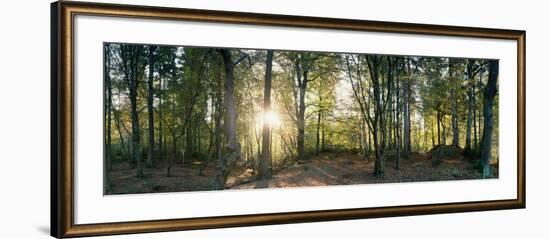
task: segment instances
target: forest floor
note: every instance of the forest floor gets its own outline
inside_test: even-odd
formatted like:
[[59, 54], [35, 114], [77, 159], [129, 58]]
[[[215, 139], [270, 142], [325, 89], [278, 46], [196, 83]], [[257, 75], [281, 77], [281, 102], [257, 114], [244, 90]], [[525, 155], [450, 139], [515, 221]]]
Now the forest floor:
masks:
[[[483, 178], [481, 174], [470, 159], [460, 155], [453, 158], [441, 160], [439, 164], [432, 165], [430, 153], [411, 153], [408, 158], [402, 157], [399, 170], [394, 168], [395, 160], [387, 160], [385, 170], [384, 177], [373, 176], [374, 159], [347, 153], [323, 153], [319, 155], [310, 157], [306, 162], [294, 164], [274, 172], [272, 178], [268, 180], [257, 180], [251, 169], [235, 169], [229, 176], [226, 183], [226, 189], [278, 188], [285, 187], [292, 187], [342, 185], [381, 183], [477, 179]], [[200, 161], [189, 164], [175, 164], [171, 170], [171, 176], [167, 177], [167, 165], [158, 164], [156, 168], [144, 168], [145, 177], [141, 179], [135, 177], [136, 171], [128, 163], [114, 164], [110, 175], [112, 184], [111, 194], [189, 191], [200, 191], [213, 190], [215, 183], [214, 179], [215, 171], [213, 162], [204, 170], [202, 176], [198, 174], [200, 167]], [[491, 178], [498, 178], [498, 169], [493, 166]]]

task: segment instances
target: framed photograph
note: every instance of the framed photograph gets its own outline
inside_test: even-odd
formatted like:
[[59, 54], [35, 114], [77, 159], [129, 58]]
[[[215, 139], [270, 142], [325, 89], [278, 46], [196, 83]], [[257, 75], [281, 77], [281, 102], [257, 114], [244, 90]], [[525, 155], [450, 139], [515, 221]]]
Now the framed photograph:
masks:
[[52, 71], [51, 180], [51, 236], [71, 237], [337, 220], [525, 208], [525, 31], [312, 17], [76, 2], [62, 2], [51, 4]]

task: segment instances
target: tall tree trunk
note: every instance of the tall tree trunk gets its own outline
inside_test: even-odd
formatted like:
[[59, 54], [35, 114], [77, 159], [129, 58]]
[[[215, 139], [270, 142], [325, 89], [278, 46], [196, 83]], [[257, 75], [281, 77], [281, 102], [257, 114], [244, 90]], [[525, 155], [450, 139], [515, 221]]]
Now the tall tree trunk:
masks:
[[403, 86], [403, 101], [404, 99], [403, 106], [403, 142], [404, 146], [403, 151], [408, 155], [411, 151], [411, 145], [410, 130], [411, 132], [410, 123], [410, 86], [411, 82], [412, 72], [410, 64], [410, 59], [407, 59], [407, 72], [408, 76], [405, 80]]
[[436, 114], [437, 122], [437, 139], [438, 145], [441, 145], [441, 117], [442, 119], [441, 115], [440, 110], [437, 110]]
[[[482, 129], [483, 131], [482, 124], [482, 109], [479, 109], [480, 112], [477, 113], [477, 129], [476, 133], [477, 135], [475, 144], [475, 148], [478, 149], [479, 149], [481, 142], [482, 141], [478, 140], [482, 135]], [[478, 87], [478, 91], [481, 95], [483, 83], [483, 72], [480, 72], [479, 82], [476, 84], [480, 87]], [[479, 107], [475, 106], [477, 107], [475, 108], [481, 108]], [[480, 95], [480, 99], [481, 101], [481, 97]]]
[[[367, 124], [366, 136], [367, 138], [367, 152], [369, 155], [371, 151], [372, 153], [372, 145], [371, 147], [372, 141], [372, 137], [371, 139], [372, 133], [370, 129], [369, 128]], [[366, 154], [365, 154], [366, 156], [368, 155]], [[367, 121], [366, 119], [365, 121]]]
[[472, 88], [473, 88], [473, 95], [472, 99], [473, 103], [473, 110], [472, 108], [473, 114], [473, 127], [474, 139], [473, 148], [476, 149], [477, 149], [478, 141], [478, 126], [477, 119], [478, 115], [477, 114], [476, 95], [476, 84], [475, 80], [474, 80]]
[[451, 83], [451, 106], [452, 110], [451, 115], [451, 125], [453, 133], [452, 145], [456, 147], [460, 146], [459, 145], [459, 138], [458, 117], [458, 101], [457, 92], [453, 71], [453, 64], [452, 59], [449, 59], [449, 79]]
[[396, 86], [396, 118], [395, 122], [396, 140], [396, 147], [397, 147], [395, 163], [395, 169], [399, 169], [399, 165], [401, 156], [401, 152], [400, 125], [400, 91], [399, 80], [400, 82], [399, 75], [395, 82]]
[[499, 68], [499, 64], [497, 60], [489, 60], [489, 77], [488, 81], [484, 95], [483, 107], [484, 117], [484, 126], [482, 138], [481, 155], [481, 160], [483, 176], [485, 178], [489, 177], [491, 173], [490, 166], [491, 148], [492, 144], [493, 122], [493, 107], [494, 99], [496, 95], [497, 91], [496, 85], [498, 77]]
[[[163, 144], [163, 124], [162, 120], [159, 120], [159, 124], [158, 145], [158, 154], [161, 159], [164, 157]], [[159, 87], [158, 96], [159, 104], [158, 108], [159, 108], [158, 112], [159, 118], [162, 118], [162, 111], [163, 113], [162, 106], [162, 99], [163, 81], [162, 77], [159, 77]]]
[[237, 117], [237, 113], [234, 98], [234, 62], [233, 62], [230, 50], [226, 49], [219, 49], [218, 51], [221, 55], [223, 59], [224, 70], [225, 74], [224, 91], [224, 105], [225, 111], [224, 124], [226, 132], [225, 139], [226, 137], [225, 153], [224, 157], [218, 162], [216, 179], [218, 183], [218, 189], [224, 189], [227, 177], [234, 163], [240, 159], [241, 155], [240, 143], [237, 136], [237, 129], [236, 125]]
[[125, 80], [128, 86], [130, 99], [132, 134], [132, 152], [136, 165], [137, 163], [136, 177], [140, 178], [143, 177], [141, 143], [139, 117], [137, 107], [137, 98], [139, 82], [138, 69], [139, 69], [138, 65], [140, 64], [139, 60], [143, 50], [143, 47], [132, 45], [127, 46], [121, 46], [121, 57], [123, 62], [123, 66], [125, 74]]
[[136, 177], [142, 177], [143, 175], [142, 163], [141, 148], [140, 141], [141, 141], [139, 121], [139, 118], [137, 110], [137, 90], [131, 90], [130, 96], [131, 100], [131, 108], [132, 130], [132, 149], [136, 164], [137, 164], [137, 168]]
[[361, 117], [360, 121], [357, 123], [359, 128], [359, 134], [358, 138], [359, 142], [359, 152], [361, 152], [361, 154], [364, 154], [365, 149], [364, 138], [364, 131], [365, 133], [362, 117]]
[[435, 132], [433, 119], [432, 118], [430, 123], [431, 125], [431, 134], [432, 148], [435, 147]]
[[[325, 127], [321, 127], [321, 150], [323, 153], [326, 149], [325, 148]], [[324, 117], [325, 116], [321, 115], [321, 123], [325, 122], [324, 121]]]
[[375, 110], [375, 115], [373, 125], [373, 137], [376, 157], [373, 174], [378, 177], [382, 177], [384, 175], [383, 150], [383, 146], [384, 142], [380, 142], [380, 129], [384, 128], [384, 123], [382, 115], [383, 114], [382, 99], [382, 94], [380, 84], [379, 70], [380, 60], [379, 56], [368, 56], [367, 54], [366, 59], [369, 67], [369, 71], [371, 75], [371, 78], [374, 96]]
[[106, 128], [105, 132], [106, 138], [106, 142], [103, 173], [104, 175], [103, 182], [104, 180], [104, 192], [105, 194], [111, 191], [111, 183], [110, 176], [112, 152], [111, 147], [111, 126], [112, 118], [111, 120], [112, 104], [112, 87], [110, 75], [110, 45], [106, 43], [104, 51], [104, 61], [106, 65], [104, 67], [104, 77], [107, 90], [106, 105]]
[[185, 143], [184, 152], [185, 153], [184, 157], [184, 161], [190, 161], [194, 150], [193, 143], [193, 116], [194, 110], [191, 110], [192, 113], [188, 114], [188, 118], [185, 119], [185, 124], [184, 122], [185, 128], [185, 141], [182, 141]]
[[320, 133], [322, 121], [322, 111], [320, 108], [319, 111], [317, 113], [317, 118], [316, 135], [316, 155], [319, 155], [320, 151]]
[[447, 136], [445, 124], [445, 115], [442, 115], [441, 125], [442, 127], [442, 141], [445, 146], [446, 144], [446, 136]]
[[153, 161], [154, 153], [154, 148], [155, 144], [154, 139], [154, 130], [153, 105], [154, 91], [153, 86], [154, 60], [154, 56], [155, 46], [149, 46], [148, 65], [149, 65], [147, 95], [147, 101], [148, 123], [148, 150], [147, 167], [153, 167], [154, 163]]
[[[386, 81], [387, 86], [386, 99], [385, 104], [384, 115], [385, 121], [383, 122], [389, 126], [384, 127], [384, 132], [385, 137], [384, 142], [384, 146], [392, 150], [392, 131], [393, 111], [392, 113], [393, 107], [392, 91], [393, 83], [393, 61], [391, 56], [387, 56], [387, 83]], [[388, 117], [385, 115], [389, 113]]]
[[259, 163], [259, 179], [267, 179], [271, 178], [271, 133], [270, 135], [272, 125], [270, 125], [268, 121], [265, 117], [271, 112], [271, 98], [272, 76], [272, 72], [273, 50], [267, 50], [265, 71], [264, 88], [263, 115], [264, 114], [263, 126], [262, 135], [262, 157]]
[[301, 72], [302, 72], [301, 83], [299, 87], [299, 107], [297, 123], [298, 133], [297, 137], [298, 155], [298, 161], [305, 161], [305, 113], [306, 107], [305, 98], [308, 80], [308, 71], [302, 67]]
[[422, 127], [423, 125], [424, 136], [423, 134], [424, 138], [424, 143], [422, 149], [425, 151], [427, 151], [428, 139], [428, 130], [426, 126], [426, 122], [424, 121], [423, 120], [423, 124]]
[[465, 151], [470, 153], [471, 149], [471, 139], [472, 123], [472, 119], [474, 108], [474, 95], [473, 80], [473, 68], [474, 60], [468, 60], [467, 68], [468, 84], [467, 83], [468, 92], [467, 96], [468, 100], [467, 115], [466, 136], [466, 140]]

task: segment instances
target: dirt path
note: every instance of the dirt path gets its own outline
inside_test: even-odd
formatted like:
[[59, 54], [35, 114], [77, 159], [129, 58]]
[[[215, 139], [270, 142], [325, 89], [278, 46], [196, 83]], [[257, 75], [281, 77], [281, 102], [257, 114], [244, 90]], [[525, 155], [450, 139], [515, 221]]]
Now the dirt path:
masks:
[[[478, 179], [482, 176], [470, 160], [461, 156], [452, 159], [442, 160], [439, 165], [433, 167], [429, 155], [413, 153], [407, 158], [401, 158], [399, 170], [394, 169], [395, 160], [387, 160], [384, 177], [377, 177], [373, 176], [374, 158], [365, 159], [363, 156], [346, 153], [335, 154], [331, 153], [324, 153], [310, 158], [307, 162], [290, 166], [273, 173], [272, 179], [257, 181], [251, 169], [235, 169], [228, 179], [226, 185], [227, 189], [275, 188], [286, 187], [341, 185], [377, 183], [450, 180]], [[146, 168], [144, 172], [146, 176], [142, 179], [135, 178], [135, 170], [127, 163], [115, 164], [111, 173], [113, 194], [162, 192], [201, 191], [214, 190], [215, 166], [208, 166], [204, 171], [204, 175], [197, 175], [201, 164], [197, 163], [187, 165], [175, 164], [171, 171], [171, 176], [167, 177], [166, 165], [159, 165], [153, 169]], [[499, 177], [496, 173], [492, 177]]]
[[413, 153], [408, 158], [401, 158], [399, 170], [394, 168], [395, 160], [387, 160], [384, 177], [377, 177], [373, 175], [374, 163], [374, 159], [366, 159], [359, 155], [345, 154], [333, 154], [327, 153], [311, 158], [307, 163], [294, 165], [281, 170], [273, 175], [272, 179], [243, 184], [230, 188], [234, 189], [249, 188], [319, 186], [377, 183], [430, 181], [476, 179], [481, 178], [482, 175], [476, 170], [473, 163], [468, 159], [461, 156], [453, 159], [442, 160], [441, 164], [433, 167], [429, 155]]

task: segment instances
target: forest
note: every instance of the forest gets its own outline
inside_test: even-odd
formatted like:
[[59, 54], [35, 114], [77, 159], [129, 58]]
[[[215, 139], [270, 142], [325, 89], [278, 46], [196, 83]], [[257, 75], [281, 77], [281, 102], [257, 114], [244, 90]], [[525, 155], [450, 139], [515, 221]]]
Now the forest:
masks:
[[339, 185], [498, 178], [498, 84], [499, 62], [494, 59], [471, 59], [438, 57], [272, 50], [239, 49], [113, 43], [104, 43], [104, 149], [103, 186], [105, 194], [119, 194]]

